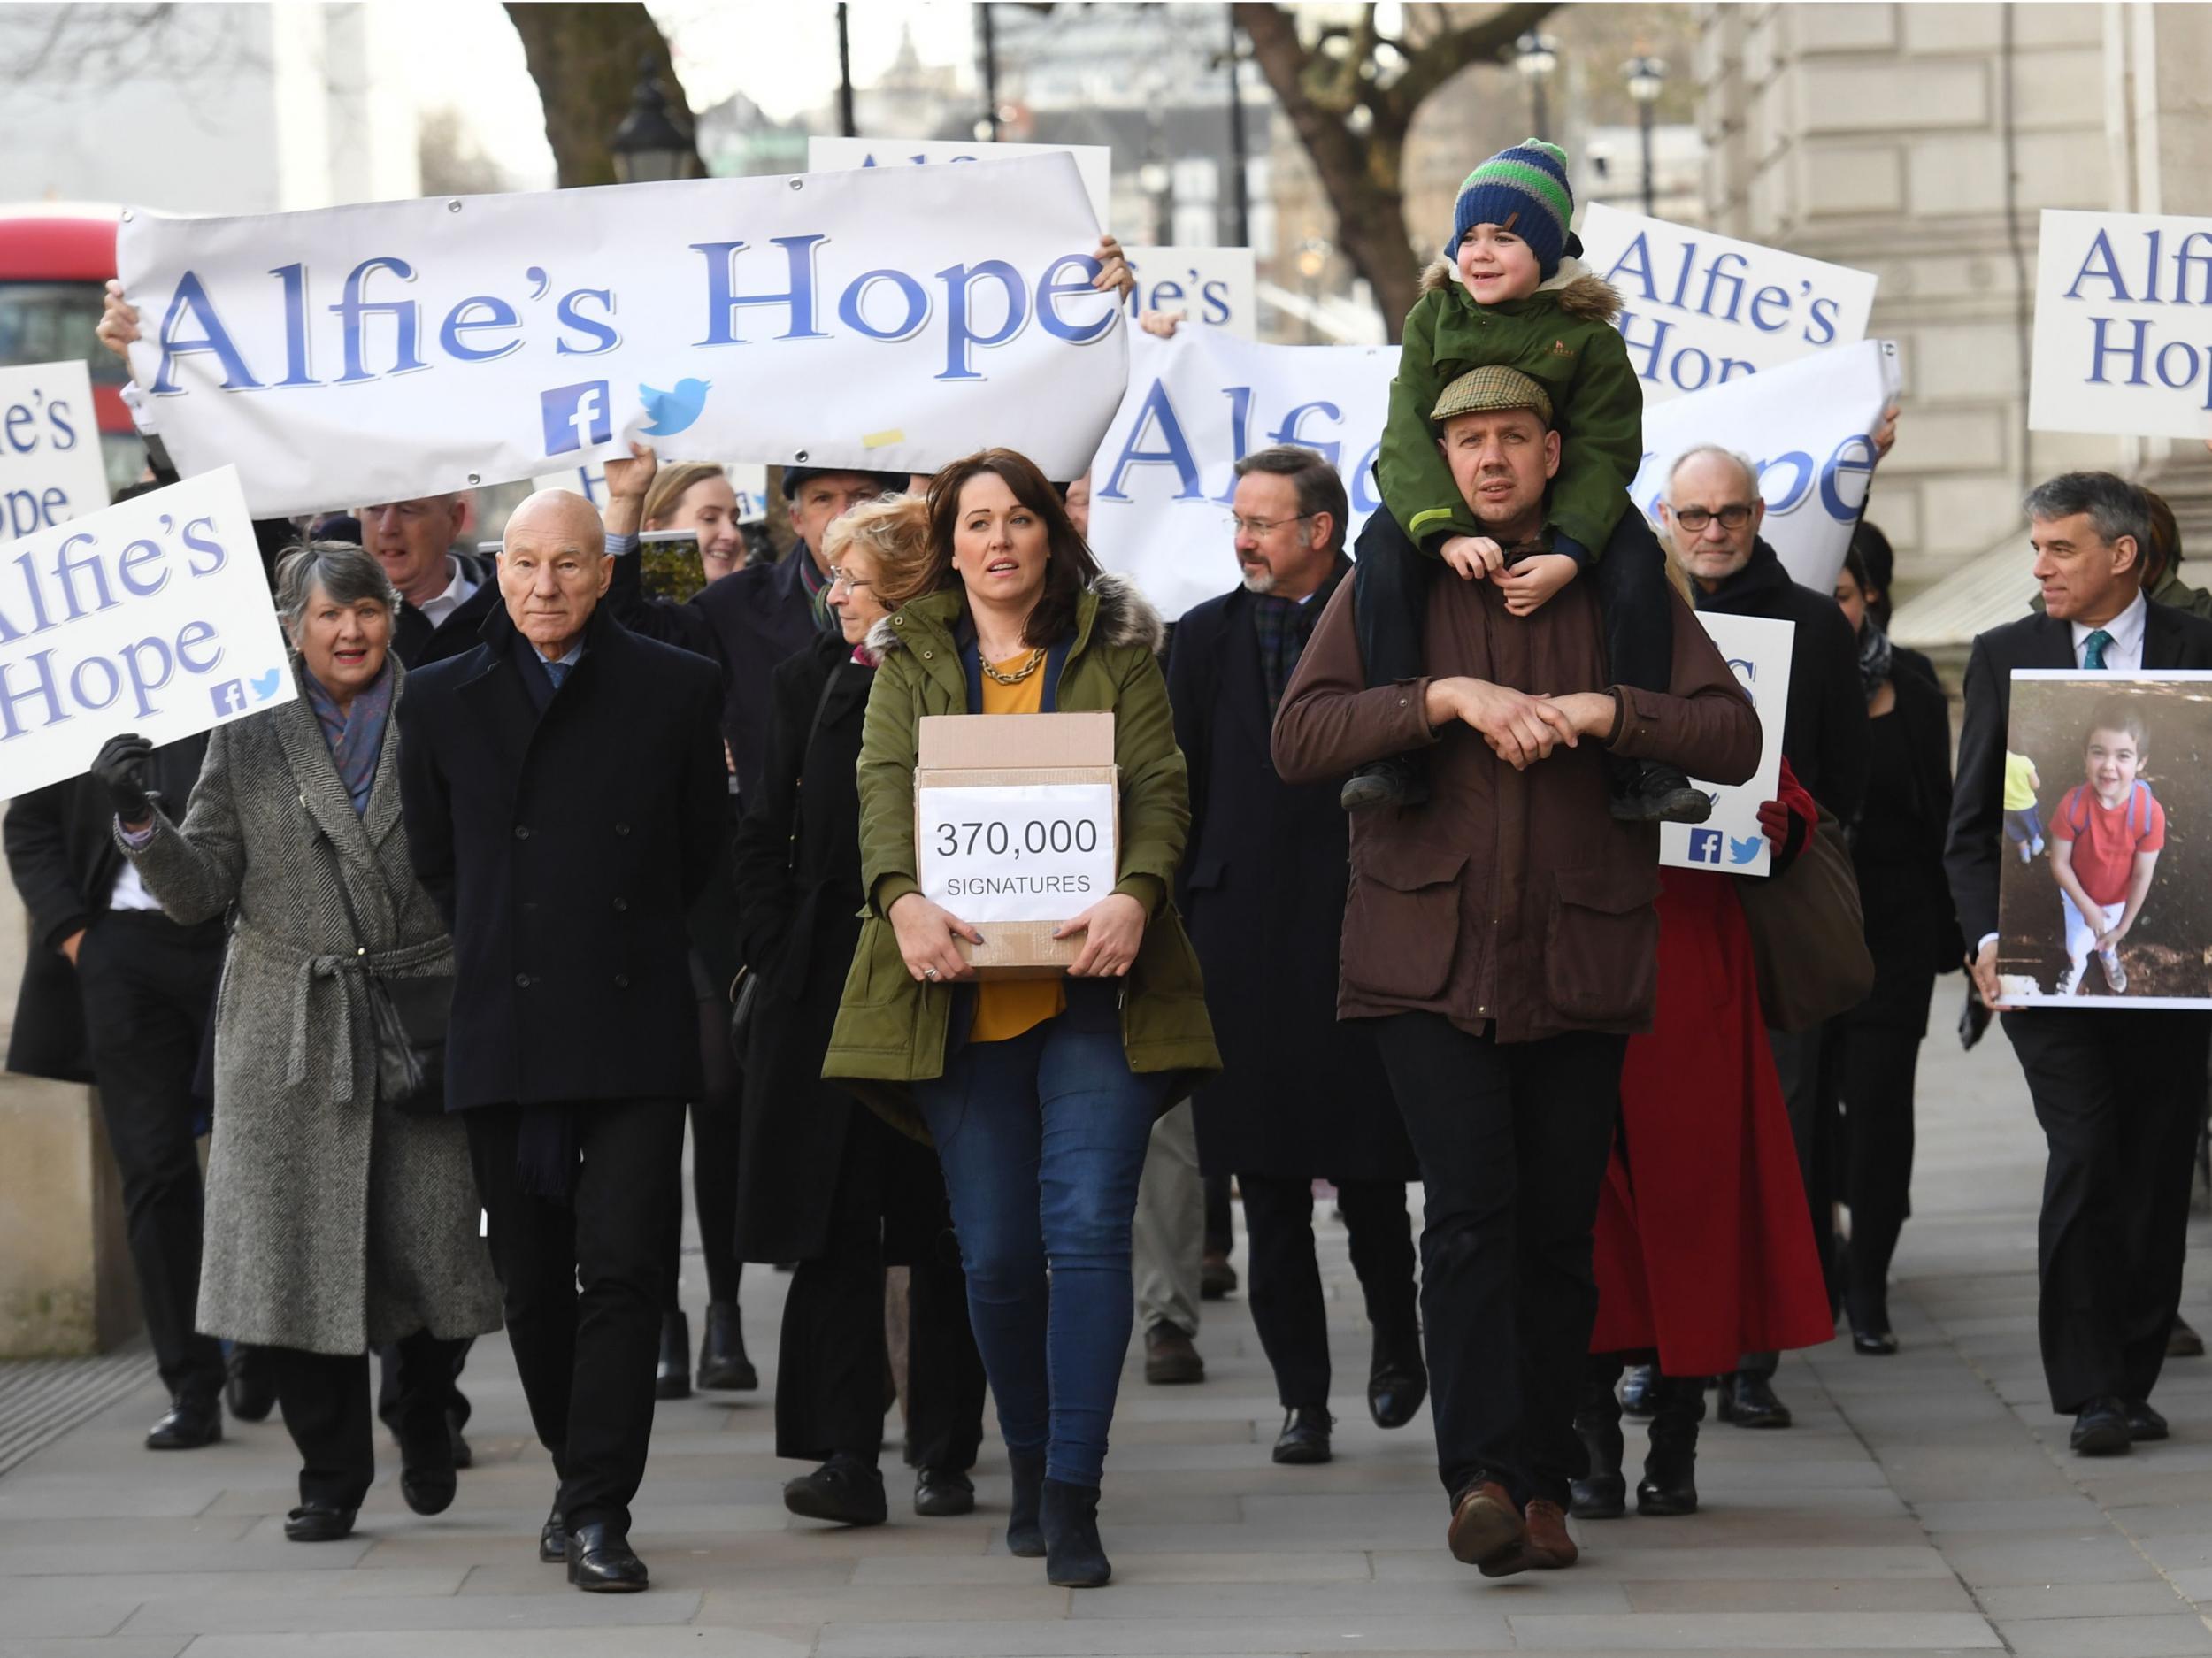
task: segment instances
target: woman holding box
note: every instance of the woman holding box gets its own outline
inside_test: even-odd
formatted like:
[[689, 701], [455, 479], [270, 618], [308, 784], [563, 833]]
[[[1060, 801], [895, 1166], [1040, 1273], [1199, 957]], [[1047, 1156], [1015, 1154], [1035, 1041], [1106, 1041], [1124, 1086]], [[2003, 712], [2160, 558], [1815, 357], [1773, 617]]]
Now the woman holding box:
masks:
[[[1044, 1558], [1054, 1585], [1094, 1586], [1110, 1576], [1095, 1522], [1109, 1423], [1133, 1324], [1130, 1230], [1151, 1125], [1187, 1073], [1219, 1068], [1196, 960], [1169, 898], [1188, 829], [1187, 782], [1156, 653], [1163, 625], [1133, 585], [1101, 572], [1054, 488], [1025, 457], [993, 449], [946, 467], [928, 490], [932, 558], [912, 586], [882, 595], [894, 611], [869, 639], [881, 663], [869, 702], [858, 773], [865, 917], [824, 1069], [888, 1115], [918, 1111], [941, 1159], [967, 1282], [971, 1318], [999, 1410], [1014, 1478], [1009, 1551]], [[1056, 930], [1084, 940], [1065, 978], [976, 983], [959, 947], [982, 934], [922, 894], [917, 877], [914, 780], [920, 718], [933, 715], [1111, 711], [1120, 785], [1118, 868], [1115, 890]]]

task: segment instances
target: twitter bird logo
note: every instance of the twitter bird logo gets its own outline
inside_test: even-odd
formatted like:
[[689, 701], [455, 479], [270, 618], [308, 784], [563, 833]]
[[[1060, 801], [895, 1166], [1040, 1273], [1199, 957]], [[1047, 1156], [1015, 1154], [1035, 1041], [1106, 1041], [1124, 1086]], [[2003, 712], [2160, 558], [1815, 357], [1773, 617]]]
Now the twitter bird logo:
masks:
[[257, 701], [267, 701], [275, 695], [280, 683], [280, 669], [272, 668], [265, 674], [253, 678], [249, 682]]
[[662, 391], [641, 383], [638, 390], [644, 406], [653, 423], [641, 429], [644, 436], [665, 436], [684, 431], [698, 419], [711, 383], [690, 377], [679, 380], [672, 391]]
[[1740, 866], [1755, 862], [1763, 847], [1766, 844], [1763, 837], [1756, 836], [1742, 839], [1731, 836], [1729, 841], [1732, 861]]

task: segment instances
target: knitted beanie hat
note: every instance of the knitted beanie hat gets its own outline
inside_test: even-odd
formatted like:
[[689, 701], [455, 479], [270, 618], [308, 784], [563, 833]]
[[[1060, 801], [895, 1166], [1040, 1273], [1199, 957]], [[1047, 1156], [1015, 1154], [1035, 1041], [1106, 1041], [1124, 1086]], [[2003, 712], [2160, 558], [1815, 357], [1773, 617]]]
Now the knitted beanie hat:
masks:
[[1447, 260], [1455, 260], [1459, 245], [1471, 226], [1486, 222], [1502, 226], [1525, 241], [1538, 257], [1541, 276], [1548, 280], [1555, 274], [1563, 254], [1573, 211], [1573, 200], [1567, 177], [1565, 152], [1556, 146], [1532, 137], [1494, 156], [1476, 167], [1463, 183], [1456, 200], [1452, 234], [1443, 250]]

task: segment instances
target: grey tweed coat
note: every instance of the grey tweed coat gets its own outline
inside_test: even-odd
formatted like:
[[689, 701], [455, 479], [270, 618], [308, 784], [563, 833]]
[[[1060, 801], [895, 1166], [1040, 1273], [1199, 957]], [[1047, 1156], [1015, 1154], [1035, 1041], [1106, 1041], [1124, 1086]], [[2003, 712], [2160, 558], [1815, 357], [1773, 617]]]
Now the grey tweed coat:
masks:
[[[181, 825], [161, 816], [143, 848], [123, 848], [168, 916], [183, 924], [235, 910], [215, 1009], [215, 1095], [197, 1328], [242, 1342], [346, 1355], [425, 1330], [449, 1340], [498, 1328], [501, 1296], [479, 1228], [479, 1201], [460, 1119], [408, 1118], [377, 1101], [373, 1041], [362, 968], [401, 975], [451, 971], [451, 946], [434, 904], [414, 878], [401, 821], [397, 718], [388, 721], [366, 810], [356, 815], [303, 686], [298, 698], [215, 730]], [[347, 896], [366, 935], [358, 956]], [[405, 673], [394, 657], [396, 712]]]

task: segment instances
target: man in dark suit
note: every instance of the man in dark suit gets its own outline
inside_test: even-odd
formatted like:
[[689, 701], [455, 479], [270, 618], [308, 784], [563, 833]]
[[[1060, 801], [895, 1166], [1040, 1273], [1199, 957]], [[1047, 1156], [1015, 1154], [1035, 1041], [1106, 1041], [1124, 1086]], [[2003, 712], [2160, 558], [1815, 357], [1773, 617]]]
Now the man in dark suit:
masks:
[[469, 652], [478, 645], [480, 627], [500, 598], [495, 580], [477, 557], [456, 546], [468, 519], [467, 499], [453, 494], [364, 506], [357, 510], [363, 545], [377, 558], [402, 597], [391, 646], [405, 667], [412, 669]]
[[[2076, 1416], [2070, 1444], [2081, 1455], [2108, 1455], [2168, 1436], [2167, 1424], [2147, 1401], [2160, 1373], [2180, 1293], [2193, 1148], [2205, 1091], [2212, 1016], [2194, 1010], [2087, 1009], [2003, 1010], [2005, 1031], [2020, 1061], [2049, 1149], [2039, 1239], [2040, 1347], [2054, 1410]], [[2018, 669], [2212, 670], [2212, 624], [2147, 600], [2141, 587], [2152, 529], [2142, 491], [2109, 473], [2068, 473], [2040, 485], [2025, 501], [2044, 609], [1975, 640], [1964, 682], [1965, 708], [1946, 862], [1978, 991], [1987, 1006], [2002, 1010], [1997, 965], [2003, 787], [2011, 673]]]
[[[203, 1185], [196, 1143], [195, 1077], [224, 948], [219, 920], [184, 927], [168, 921], [114, 842], [115, 802], [98, 780], [85, 775], [15, 798], [1, 831], [11, 873], [29, 912], [31, 936], [7, 1065], [22, 1073], [94, 1083], [120, 1174], [128, 1243], [150, 1339], [173, 1405], [146, 1436], [150, 1449], [192, 1449], [220, 1440], [225, 1362], [218, 1341], [194, 1332], [202, 1247]], [[154, 788], [180, 811], [197, 776], [207, 740], [196, 735], [155, 750], [150, 764]]]
[[1277, 777], [1269, 748], [1274, 715], [1312, 627], [1352, 564], [1342, 550], [1348, 501], [1336, 468], [1311, 449], [1279, 446], [1239, 461], [1233, 512], [1242, 586], [1187, 611], [1177, 626], [1167, 671], [1179, 742], [1190, 764], [1192, 822], [1180, 895], [1204, 974], [1225, 1069], [1194, 1095], [1202, 1168], [1206, 1175], [1236, 1177], [1251, 1237], [1248, 1298], [1286, 1416], [1271, 1455], [1278, 1463], [1314, 1463], [1331, 1458], [1330, 1370], [1325, 1308], [1312, 1229], [1313, 1180], [1333, 1180], [1372, 1330], [1368, 1406], [1378, 1426], [1404, 1426], [1426, 1395], [1406, 1186], [1419, 1170], [1368, 1026], [1335, 1019], [1340, 937], [1349, 876], [1348, 822], [1337, 799], [1341, 779], [1292, 787]]
[[571, 1582], [594, 1592], [643, 1589], [648, 1573], [627, 1543], [630, 1508], [647, 1457], [671, 1217], [679, 1211], [684, 1102], [703, 1086], [685, 918], [720, 854], [726, 797], [712, 664], [627, 632], [599, 606], [611, 574], [600, 515], [580, 496], [556, 490], [532, 496], [510, 518], [496, 569], [502, 600], [472, 652], [417, 672], [401, 704], [404, 813], [413, 863], [454, 932], [457, 971], [448, 1045], [448, 1108], [465, 1113], [513, 1348], [535, 1427], [562, 1480], [540, 1557], [566, 1560]]
[[[1699, 446], [1678, 457], [1670, 474], [1661, 510], [1671, 556], [1689, 578], [1698, 611], [1788, 621], [1794, 628], [1782, 748], [1798, 779], [1818, 802], [1847, 825], [1857, 817], [1870, 762], [1871, 741], [1854, 635], [1830, 594], [1798, 584], [1760, 534], [1765, 510], [1755, 472], [1744, 457], [1714, 446]], [[1833, 1255], [1834, 1160], [1830, 1152], [1832, 1101], [1822, 1094], [1825, 1028], [1798, 1032], [1770, 1029], [1769, 1035], [1786, 1100], [1820, 1259], [1826, 1263]], [[1771, 1389], [1778, 1354], [1742, 1355], [1737, 1372], [1723, 1380], [1717, 1401], [1720, 1419], [1749, 1428], [1786, 1428], [1793, 1416]]]

